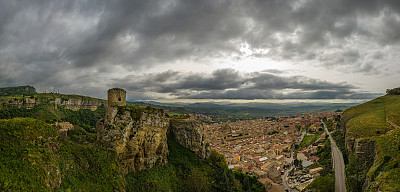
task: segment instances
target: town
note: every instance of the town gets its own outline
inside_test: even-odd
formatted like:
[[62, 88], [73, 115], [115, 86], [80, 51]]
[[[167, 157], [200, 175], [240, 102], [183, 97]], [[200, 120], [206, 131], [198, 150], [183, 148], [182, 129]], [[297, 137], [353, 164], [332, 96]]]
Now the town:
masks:
[[316, 178], [324, 168], [323, 164], [318, 161], [321, 157], [315, 154], [324, 149], [324, 143], [326, 139], [325, 133], [321, 122], [321, 118], [332, 123], [336, 116], [340, 115], [341, 111], [339, 110], [335, 112], [329, 112], [313, 113], [290, 116], [278, 117], [268, 117], [264, 119], [219, 123], [206, 125], [206, 129], [208, 133], [208, 141], [212, 149], [224, 155], [229, 168], [258, 177], [260, 181], [267, 186], [268, 191], [284, 191], [289, 188], [291, 191], [302, 190]]

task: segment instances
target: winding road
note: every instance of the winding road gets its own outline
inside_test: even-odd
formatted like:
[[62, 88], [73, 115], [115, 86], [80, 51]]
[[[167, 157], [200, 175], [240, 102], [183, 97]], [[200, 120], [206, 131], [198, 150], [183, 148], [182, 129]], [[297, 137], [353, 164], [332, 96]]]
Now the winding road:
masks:
[[331, 136], [331, 135], [327, 129], [326, 125], [321, 121], [321, 122], [324, 126], [325, 131], [328, 135], [330, 140], [332, 152], [333, 166], [335, 174], [335, 192], [346, 192], [345, 178], [345, 174], [344, 169], [345, 169], [344, 160], [341, 152], [338, 148], [335, 142]]

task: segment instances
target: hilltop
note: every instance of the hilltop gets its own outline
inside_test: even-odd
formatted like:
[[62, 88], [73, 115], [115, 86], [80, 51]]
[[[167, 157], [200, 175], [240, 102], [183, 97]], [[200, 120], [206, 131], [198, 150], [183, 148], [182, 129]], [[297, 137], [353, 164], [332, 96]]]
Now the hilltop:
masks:
[[349, 158], [349, 163], [346, 167], [347, 186], [350, 191], [392, 191], [400, 189], [400, 99], [400, 95], [393, 94], [389, 94], [348, 109], [343, 113], [341, 121], [342, 127], [345, 132], [346, 150], [350, 153]]
[[33, 95], [37, 94], [36, 89], [34, 87], [27, 85], [26, 86], [10, 87], [0, 88], [0, 96], [4, 96], [21, 95]]

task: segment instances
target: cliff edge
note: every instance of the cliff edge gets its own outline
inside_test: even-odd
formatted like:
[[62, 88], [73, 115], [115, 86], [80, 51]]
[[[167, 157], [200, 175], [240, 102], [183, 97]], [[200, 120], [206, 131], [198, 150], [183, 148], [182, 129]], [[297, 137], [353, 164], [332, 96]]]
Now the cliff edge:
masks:
[[163, 165], [167, 164], [168, 147], [167, 144], [167, 132], [169, 125], [169, 121], [165, 116], [163, 109], [157, 109], [149, 107], [129, 106], [117, 107], [108, 107], [105, 118], [97, 123], [98, 137], [98, 141], [104, 146], [117, 152], [118, 159], [122, 165], [122, 171], [125, 175], [130, 172], [135, 172], [144, 169], [150, 168], [156, 165]]
[[187, 119], [178, 119], [172, 118], [170, 121], [170, 129], [169, 131], [173, 136], [177, 142], [186, 148], [194, 152], [199, 158], [205, 159], [209, 156], [209, 152], [208, 145], [206, 141], [206, 135], [204, 127], [202, 122], [195, 117], [191, 117]]
[[203, 159], [207, 158], [209, 154], [208, 146], [205, 137], [206, 135], [204, 127], [200, 120], [193, 117], [181, 119], [167, 118], [163, 109], [157, 109], [149, 106], [145, 107], [126, 105], [126, 91], [119, 88], [113, 88], [108, 91], [108, 104], [105, 117], [97, 123], [97, 134], [98, 140], [103, 146], [116, 151], [119, 160], [122, 165], [122, 173], [126, 174], [132, 172], [138, 171], [152, 167], [156, 165], [163, 165], [167, 164], [168, 149], [167, 142], [167, 133], [171, 134], [177, 142], [186, 148], [192, 151], [199, 157]]

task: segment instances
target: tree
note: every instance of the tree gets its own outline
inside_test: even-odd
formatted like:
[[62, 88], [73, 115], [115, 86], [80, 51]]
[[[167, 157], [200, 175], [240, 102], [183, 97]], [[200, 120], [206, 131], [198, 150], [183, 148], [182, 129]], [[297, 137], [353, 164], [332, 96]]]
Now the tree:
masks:
[[250, 182], [249, 177], [245, 177], [243, 181], [243, 190], [248, 191], [250, 187]]
[[197, 168], [193, 168], [187, 176], [185, 182], [185, 184], [187, 191], [192, 192], [209, 191], [211, 187], [207, 177], [204, 172]]
[[389, 95], [400, 95], [400, 86], [399, 88], [389, 89], [386, 90], [386, 93]]
[[209, 162], [215, 166], [225, 169], [228, 169], [228, 165], [226, 164], [225, 159], [223, 155], [218, 153], [217, 151], [213, 150], [212, 150], [209, 158]]

